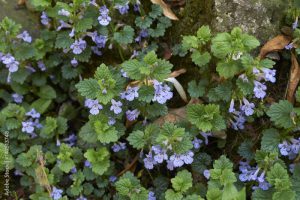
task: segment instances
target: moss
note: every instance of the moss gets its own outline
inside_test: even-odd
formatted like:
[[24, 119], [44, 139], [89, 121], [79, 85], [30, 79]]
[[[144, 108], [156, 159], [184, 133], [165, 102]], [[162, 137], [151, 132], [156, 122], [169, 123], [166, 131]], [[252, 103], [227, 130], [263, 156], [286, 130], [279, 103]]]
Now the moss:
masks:
[[7, 16], [15, 21], [20, 24], [22, 24], [23, 29], [29, 30], [28, 31], [32, 34], [30, 35], [36, 36], [38, 35], [38, 31], [36, 31], [40, 29], [39, 17], [36, 13], [30, 12], [27, 10], [25, 6], [18, 7], [17, 2], [19, 1], [17, 0], [6, 0], [5, 3], [0, 0], [0, 20]]
[[177, 21], [173, 21], [172, 26], [168, 31], [166, 35], [167, 35], [169, 40], [172, 44], [179, 43], [181, 39], [181, 35], [190, 35], [195, 33], [200, 26], [205, 25], [210, 25], [213, 17], [212, 8], [213, 10], [213, 0], [188, 0], [190, 1], [186, 1], [186, 5], [180, 10], [176, 12], [177, 17], [178, 15], [179, 20]]

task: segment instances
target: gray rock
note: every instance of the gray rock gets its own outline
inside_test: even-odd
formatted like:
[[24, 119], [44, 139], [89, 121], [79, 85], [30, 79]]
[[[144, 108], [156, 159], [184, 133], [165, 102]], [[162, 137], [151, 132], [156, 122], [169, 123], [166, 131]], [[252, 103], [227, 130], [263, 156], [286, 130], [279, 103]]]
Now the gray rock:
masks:
[[265, 0], [214, 0], [214, 7], [212, 11], [214, 16], [211, 23], [213, 30], [218, 31], [228, 31], [237, 26], [241, 27], [245, 32], [252, 34], [263, 42], [274, 36], [280, 32], [280, 28], [282, 20], [287, 5], [286, 1], [282, 0], [273, 0], [269, 1]]

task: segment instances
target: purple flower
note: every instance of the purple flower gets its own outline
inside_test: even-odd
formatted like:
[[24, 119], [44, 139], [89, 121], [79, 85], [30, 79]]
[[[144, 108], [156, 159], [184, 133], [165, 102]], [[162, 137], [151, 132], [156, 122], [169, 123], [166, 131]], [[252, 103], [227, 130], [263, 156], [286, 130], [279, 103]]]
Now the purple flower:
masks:
[[115, 144], [111, 147], [114, 152], [118, 152], [122, 150], [125, 150], [126, 148], [126, 143], [119, 142]]
[[68, 11], [64, 9], [62, 9], [58, 11], [58, 15], [69, 17], [71, 13]]
[[71, 170], [72, 175], [73, 174], [77, 172], [76, 166], [75, 168], [74, 166]]
[[195, 149], [198, 149], [202, 146], [200, 145], [204, 142], [202, 140], [195, 137], [193, 141], [192, 142], [193, 145]]
[[201, 132], [199, 133], [204, 137], [205, 141], [205, 145], [209, 144], [208, 143], [208, 137], [211, 136], [211, 133]]
[[116, 114], [118, 114], [122, 112], [122, 107], [121, 109], [122, 103], [120, 101], [116, 101], [113, 99], [111, 100], [112, 106], [111, 104], [110, 110], [114, 112]]
[[173, 161], [168, 160], [167, 163], [167, 168], [172, 171], [173, 169], [174, 171], [174, 166]]
[[133, 121], [137, 119], [140, 113], [140, 111], [136, 109], [134, 110], [131, 111], [131, 110], [126, 111], [126, 116], [129, 121]]
[[300, 145], [300, 141], [296, 139], [293, 138], [289, 141], [291, 141], [291, 150], [294, 154], [298, 154], [299, 153]]
[[54, 186], [51, 193], [51, 198], [52, 196], [53, 200], [59, 200], [62, 196], [63, 190], [59, 189], [55, 187]]
[[294, 31], [298, 26], [298, 16], [295, 21], [294, 23], [293, 21], [292, 28]]
[[48, 26], [50, 21], [51, 21], [48, 17], [45, 11], [43, 11], [41, 17], [41, 23], [46, 26], [47, 24]]
[[122, 69], [121, 68], [121, 73], [122, 77], [127, 78], [128, 78], [127, 73]]
[[234, 104], [234, 99], [231, 99], [230, 106], [228, 111], [229, 113], [233, 113], [235, 111]]
[[40, 118], [40, 113], [38, 113], [33, 107], [32, 109], [24, 115], [29, 116], [33, 118]]
[[250, 103], [246, 98], [243, 98], [243, 103], [245, 103], [241, 106], [241, 110], [246, 114], [244, 115], [249, 116], [253, 115], [254, 111], [253, 108], [254, 110], [255, 106], [254, 103]]
[[23, 31], [21, 34], [17, 35], [18, 40], [19, 39], [21, 39], [25, 42], [30, 43], [32, 42], [32, 38], [27, 31]]
[[163, 149], [158, 145], [154, 146], [153, 145], [151, 149], [153, 150], [153, 151], [155, 155], [154, 154], [154, 159], [157, 163], [161, 163], [165, 160], [168, 160], [168, 155], [166, 154], [166, 150]]
[[203, 171], [203, 173], [204, 177], [208, 180], [210, 177], [210, 170], [207, 169]]
[[182, 161], [183, 160], [185, 164], [191, 164], [193, 162], [193, 158], [194, 154], [192, 151], [188, 151], [188, 152], [182, 155], [181, 156]]
[[62, 141], [66, 142], [69, 146], [74, 146], [76, 142], [77, 138], [77, 136], [73, 133], [71, 134], [66, 138], [65, 137]]
[[6, 69], [7, 67], [11, 73], [16, 72], [18, 70], [19, 62], [15, 60], [15, 58], [10, 54], [5, 54], [7, 55], [2, 55], [1, 58], [2, 63], [6, 65]]
[[144, 163], [146, 169], [153, 169], [154, 165], [155, 165], [157, 164], [153, 157], [151, 152], [150, 152], [145, 156], [147, 157], [143, 159]]
[[71, 32], [69, 33], [69, 37], [72, 38], [75, 36], [75, 28], [72, 28]]
[[263, 99], [265, 97], [266, 93], [265, 91], [267, 88], [265, 85], [257, 81], [254, 81], [254, 87], [255, 85], [254, 89], [254, 93], [256, 98], [260, 98]]
[[244, 129], [244, 124], [246, 121], [246, 117], [245, 119], [244, 113], [237, 111], [233, 113], [235, 114], [234, 115], [233, 117], [235, 121], [229, 120], [231, 121], [231, 125], [233, 129], [237, 130], [241, 129], [240, 130]]
[[91, 168], [92, 167], [91, 163], [87, 160], [85, 160], [84, 165], [86, 167]]
[[149, 191], [148, 196], [148, 200], [156, 200], [155, 193], [153, 191]]
[[100, 16], [98, 18], [99, 24], [103, 26], [107, 26], [110, 22], [111, 21], [111, 17], [108, 15], [109, 11], [106, 6], [102, 6], [101, 8], [100, 6], [99, 13], [100, 11]]
[[294, 173], [295, 165], [294, 163], [293, 163], [289, 165], [289, 171], [292, 173]]
[[138, 86], [134, 87], [131, 87], [129, 86], [126, 91], [122, 92], [121, 94], [121, 98], [124, 99], [128, 100], [129, 101], [133, 101], [134, 99], [139, 97], [139, 96], [138, 92], [139, 88]]
[[142, 38], [145, 38], [149, 36], [147, 35], [149, 35], [147, 30], [146, 29], [142, 29], [139, 34], [135, 39], [136, 42], [141, 42]]
[[140, 12], [140, 4], [141, 4], [139, 0], [136, 0], [136, 3], [134, 5], [134, 11], [136, 12]]
[[97, 46], [92, 46], [91, 48], [94, 54], [97, 54], [95, 55], [101, 56], [102, 54], [102, 53]]
[[129, 7], [128, 3], [127, 1], [125, 5], [122, 5], [118, 4], [114, 7], [118, 9], [120, 14], [123, 15], [127, 13], [128, 13]]
[[258, 187], [263, 190], [268, 190], [271, 186], [271, 184], [270, 184], [266, 181], [262, 182], [259, 182], [259, 186]]
[[263, 68], [262, 70], [264, 74], [264, 79], [267, 81], [271, 81], [269, 82], [275, 83], [276, 81], [276, 76], [275, 78], [276, 72], [276, 70], [266, 69], [268, 68]]
[[59, 20], [60, 26], [58, 26], [56, 30], [59, 31], [64, 28], [69, 28], [73, 27], [69, 24], [63, 21], [64, 20]]
[[244, 74], [242, 74], [238, 77], [244, 81], [242, 82], [248, 82], [249, 81], [247, 76]]
[[22, 122], [22, 132], [29, 133], [27, 134], [32, 134], [34, 130], [34, 123], [31, 121], [24, 121], [26, 122]]
[[71, 61], [71, 65], [74, 67], [77, 67], [78, 66], [78, 62], [74, 57]]
[[104, 109], [103, 108], [103, 107], [101, 104], [100, 105], [98, 100], [86, 99], [85, 104], [86, 107], [90, 108], [90, 114], [95, 115], [99, 114], [100, 110]]
[[116, 122], [116, 120], [114, 118], [110, 117], [109, 116], [108, 125], [110, 125], [110, 126], [115, 124]]
[[37, 63], [38, 67], [41, 71], [46, 71], [46, 67], [43, 61], [41, 60], [40, 59]]
[[23, 99], [23, 96], [19, 94], [15, 93], [13, 94], [12, 95], [13, 101], [16, 103], [22, 103]]
[[153, 100], [154, 101], [156, 101], [161, 104], [167, 103], [165, 102], [173, 97], [173, 93], [169, 90], [171, 90], [169, 86], [165, 84], [164, 85], [161, 83], [155, 80], [154, 79], [153, 85], [154, 83], [155, 94]]
[[263, 171], [259, 177], [257, 179], [260, 183], [265, 182], [265, 171]]
[[75, 40], [75, 41], [70, 47], [73, 51], [73, 53], [77, 55], [82, 53], [85, 49], [87, 44], [86, 45], [86, 41], [80, 38], [79, 40]]
[[176, 167], [180, 167], [184, 165], [184, 161], [182, 159], [182, 155], [177, 154], [173, 154], [175, 155], [170, 156], [170, 161], [174, 162], [173, 163], [173, 166]]
[[24, 174], [19, 170], [15, 170], [14, 173], [15, 176], [23, 176]]
[[291, 43], [285, 46], [286, 51], [287, 50], [291, 50], [293, 47], [293, 43]]
[[117, 180], [117, 177], [115, 176], [110, 176], [109, 179], [110, 182], [113, 183]]
[[281, 155], [285, 156], [289, 155], [290, 151], [291, 153], [291, 148], [290, 144], [286, 141], [283, 141], [283, 142], [278, 145], [278, 146], [280, 150]]
[[83, 196], [80, 196], [80, 197], [75, 200], [86, 200], [88, 199]]

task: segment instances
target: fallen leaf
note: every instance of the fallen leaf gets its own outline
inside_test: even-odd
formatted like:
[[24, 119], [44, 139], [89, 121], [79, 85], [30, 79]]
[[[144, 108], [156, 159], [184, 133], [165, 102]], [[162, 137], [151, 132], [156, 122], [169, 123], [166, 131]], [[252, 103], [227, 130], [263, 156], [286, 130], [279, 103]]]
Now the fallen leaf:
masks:
[[178, 69], [180, 70], [173, 71], [170, 75], [170, 77], [175, 77], [173, 78], [177, 77], [182, 74], [186, 73], [186, 69]]
[[178, 93], [182, 99], [183, 100], [187, 103], [188, 102], [186, 93], [184, 89], [180, 83], [176, 78], [172, 77], [166, 79], [165, 80], [170, 82], [173, 83], [174, 86]]
[[283, 35], [279, 35], [270, 40], [261, 48], [259, 56], [261, 59], [265, 57], [268, 53], [281, 50], [285, 48], [285, 46], [289, 44], [291, 41], [291, 37]]
[[292, 65], [290, 71], [290, 76], [287, 88], [286, 95], [286, 99], [292, 103], [294, 103], [295, 98], [294, 97], [295, 92], [297, 88], [300, 78], [300, 70], [299, 63], [298, 63], [296, 55], [292, 52], [291, 53], [291, 61]]
[[160, 126], [167, 122], [172, 123], [176, 123], [182, 121], [186, 119], [186, 108], [185, 106], [183, 107], [174, 109], [170, 109], [167, 115], [161, 117], [154, 121], [154, 124], [156, 124]]
[[154, 4], [156, 4], [160, 5], [163, 10], [163, 14], [167, 17], [173, 20], [178, 20], [177, 16], [176, 16], [167, 4], [162, 0], [152, 0], [150, 1]]

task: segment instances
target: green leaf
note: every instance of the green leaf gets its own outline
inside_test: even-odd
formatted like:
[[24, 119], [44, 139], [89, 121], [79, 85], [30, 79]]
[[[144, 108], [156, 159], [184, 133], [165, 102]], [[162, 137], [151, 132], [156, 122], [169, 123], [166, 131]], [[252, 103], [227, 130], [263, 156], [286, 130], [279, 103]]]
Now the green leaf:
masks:
[[188, 189], [192, 187], [192, 181], [193, 181], [191, 173], [186, 170], [181, 170], [183, 171], [178, 172], [176, 176], [177, 177], [175, 177], [171, 179], [172, 187], [173, 187], [175, 191], [182, 193], [188, 192], [187, 191]]
[[97, 138], [100, 142], [105, 143], [116, 142], [118, 139], [118, 132], [114, 126], [109, 126], [107, 122], [103, 121], [96, 121], [94, 124], [94, 128], [96, 132], [97, 136]]
[[154, 19], [161, 15], [162, 13], [162, 8], [158, 5], [153, 4], [152, 6], [151, 4], [151, 9], [152, 9], [150, 13], [149, 11], [149, 16], [153, 18]]
[[203, 84], [199, 83], [197, 84], [195, 80], [192, 80], [192, 81], [188, 83], [188, 91], [189, 95], [193, 98], [197, 98], [202, 97], [205, 93], [205, 86]]
[[285, 100], [280, 100], [279, 103], [275, 103], [271, 105], [270, 109], [267, 111], [267, 115], [271, 118], [271, 121], [275, 123], [276, 126], [284, 128], [290, 128], [294, 126], [293, 120], [292, 117], [293, 110], [293, 106], [289, 101]]
[[214, 189], [209, 189], [206, 196], [207, 198], [207, 200], [222, 200], [222, 191], [217, 188], [212, 188]]
[[57, 119], [57, 133], [62, 134], [63, 134], [67, 131], [68, 127], [67, 122], [68, 120], [66, 118], [59, 116]]
[[75, 27], [74, 27], [77, 32], [85, 32], [87, 30], [92, 28], [93, 23], [93, 19], [91, 18], [82, 18], [84, 19], [80, 19], [75, 25]]
[[43, 86], [42, 86], [37, 94], [40, 98], [49, 99], [55, 99], [56, 97], [56, 92], [51, 86], [47, 85]]
[[300, 198], [300, 165], [299, 163], [295, 165], [293, 174], [292, 179], [292, 187], [296, 194], [296, 200], [299, 200]]
[[224, 101], [229, 102], [231, 100], [232, 92], [232, 86], [231, 82], [226, 82], [221, 84], [220, 84], [216, 87], [211, 89], [208, 94], [209, 99], [211, 102]]
[[81, 81], [77, 84], [75, 86], [78, 90], [79, 93], [83, 96], [87, 98], [94, 99], [97, 97], [97, 93], [100, 91], [100, 87], [98, 83], [95, 79], [86, 79], [82, 81]]
[[70, 36], [69, 38], [69, 32], [67, 31], [62, 31], [57, 34], [57, 36], [55, 46], [57, 48], [65, 49], [70, 48], [70, 47], [74, 42], [74, 38], [73, 40]]
[[209, 27], [210, 26], [202, 26], [198, 29], [197, 34], [197, 36], [200, 41], [201, 41], [202, 45], [208, 42], [211, 38], [211, 31]]
[[139, 130], [132, 132], [127, 139], [130, 142], [128, 143], [134, 147], [134, 148], [138, 149], [142, 149], [145, 145], [146, 144], [144, 132], [143, 132]]
[[92, 171], [97, 174], [99, 175], [103, 175], [108, 169], [110, 165], [109, 157], [109, 153], [107, 149], [104, 147], [100, 148], [97, 151], [93, 149], [88, 149], [84, 156], [90, 162], [92, 166]]
[[278, 152], [278, 145], [280, 142], [280, 137], [279, 132], [275, 129], [271, 128], [273, 129], [267, 129], [262, 132], [263, 136], [261, 142], [261, 150], [268, 152]]
[[19, 61], [23, 61], [30, 58], [34, 57], [35, 53], [35, 51], [33, 47], [31, 45], [27, 44], [20, 44], [20, 46], [19, 44], [15, 50], [15, 58]]
[[45, 125], [43, 127], [41, 131], [41, 137], [46, 138], [52, 138], [54, 136], [55, 132], [54, 132], [57, 127], [57, 123], [56, 119], [51, 117], [47, 117], [45, 121]]
[[90, 122], [87, 122], [86, 124], [82, 126], [79, 132], [79, 137], [84, 141], [90, 143], [96, 143], [97, 141], [97, 135]]
[[229, 54], [232, 50], [232, 47], [230, 43], [231, 39], [231, 35], [228, 33], [220, 33], [216, 35], [212, 40], [211, 50], [216, 57], [221, 59], [226, 57], [228, 53]]
[[272, 199], [273, 191], [273, 189], [271, 188], [268, 190], [266, 190], [258, 189], [253, 192], [252, 195], [253, 200], [263, 200]]
[[51, 0], [29, 0], [30, 5], [32, 5], [35, 9], [40, 10], [44, 9], [50, 6], [51, 6]]
[[254, 153], [252, 149], [253, 147], [253, 142], [250, 140], [244, 140], [246, 141], [242, 142], [238, 149], [238, 151], [239, 155], [248, 160], [252, 160], [254, 157]]
[[214, 104], [203, 105], [201, 104], [195, 104], [193, 105], [188, 105], [187, 110], [187, 115], [190, 122], [196, 126], [196, 127], [205, 132], [210, 131], [217, 131], [222, 130], [226, 128], [226, 125], [224, 120], [220, 114], [219, 106]]
[[113, 37], [116, 42], [123, 45], [128, 45], [126, 44], [132, 43], [134, 34], [134, 29], [132, 27], [125, 25], [127, 26], [124, 26], [123, 30], [119, 32], [115, 32]]
[[49, 99], [45, 99], [41, 98], [37, 100], [32, 103], [31, 107], [34, 108], [35, 108], [35, 110], [41, 114], [43, 114], [47, 109], [50, 105], [52, 101]]
[[152, 19], [150, 17], [146, 16], [144, 17], [136, 17], [135, 22], [135, 23], [138, 27], [142, 29], [146, 29], [150, 27], [152, 23]]
[[126, 61], [122, 64], [122, 67], [127, 74], [130, 78], [136, 80], [140, 80], [142, 78], [142, 74], [140, 72], [140, 67], [142, 67], [142, 65], [138, 60], [134, 59]]
[[271, 185], [275, 187], [276, 191], [282, 191], [287, 190], [291, 188], [291, 182], [289, 178], [289, 176], [285, 168], [283, 167], [278, 163], [275, 164], [275, 165], [271, 167], [270, 171], [267, 172], [267, 180]]
[[168, 189], [165, 194], [165, 199], [168, 200], [181, 200], [183, 199], [183, 195], [181, 193], [177, 192], [177, 193], [170, 189]]
[[184, 50], [197, 49], [198, 47], [198, 38], [195, 36], [183, 36], [182, 45], [182, 46]]
[[236, 74], [240, 73], [241, 69], [242, 69], [240, 65], [237, 62], [233, 61], [229, 61], [225, 62], [219, 62], [216, 69], [220, 76], [226, 78], [226, 79], [234, 77]]
[[143, 101], [147, 103], [150, 103], [154, 97], [154, 88], [151, 86], [142, 85], [139, 90], [139, 92], [138, 90], [139, 95], [138, 99], [141, 101]]
[[193, 51], [193, 52], [191, 56], [193, 62], [200, 67], [204, 66], [208, 64], [210, 62], [211, 58], [210, 54], [208, 52], [204, 52], [202, 55], [198, 50], [197, 50]]

